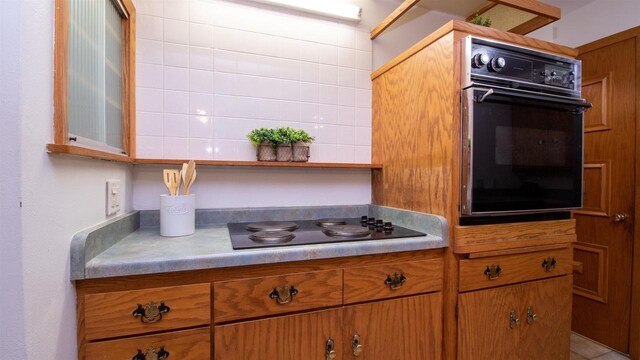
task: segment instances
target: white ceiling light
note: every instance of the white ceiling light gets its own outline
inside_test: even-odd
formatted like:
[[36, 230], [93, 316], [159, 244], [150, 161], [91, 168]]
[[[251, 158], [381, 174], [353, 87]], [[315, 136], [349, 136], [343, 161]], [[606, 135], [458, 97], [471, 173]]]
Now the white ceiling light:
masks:
[[361, 9], [359, 6], [335, 0], [252, 0], [254, 1], [303, 11], [331, 17], [345, 20], [356, 21], [360, 21]]

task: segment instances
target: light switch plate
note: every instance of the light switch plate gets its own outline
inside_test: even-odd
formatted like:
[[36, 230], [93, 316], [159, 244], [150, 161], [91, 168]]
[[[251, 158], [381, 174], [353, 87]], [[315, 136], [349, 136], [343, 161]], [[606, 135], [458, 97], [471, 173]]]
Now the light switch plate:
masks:
[[106, 188], [107, 188], [106, 201], [106, 215], [108, 216], [113, 215], [119, 212], [121, 207], [121, 197], [120, 180], [108, 180]]

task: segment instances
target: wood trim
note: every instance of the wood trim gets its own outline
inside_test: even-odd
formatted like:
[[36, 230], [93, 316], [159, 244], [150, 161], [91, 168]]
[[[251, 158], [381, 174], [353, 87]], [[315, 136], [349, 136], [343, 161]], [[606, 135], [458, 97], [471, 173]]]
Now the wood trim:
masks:
[[567, 247], [570, 245], [566, 244], [557, 244], [538, 246], [534, 246], [526, 247], [511, 249], [498, 250], [472, 253], [468, 254], [467, 258], [471, 259], [488, 257], [506, 255], [510, 255], [526, 253], [542, 251], [562, 249]]
[[55, 0], [55, 27], [54, 50], [54, 128], [54, 144], [66, 144], [68, 141], [68, 129], [67, 118], [68, 110], [67, 105], [68, 83], [68, 40], [69, 18], [69, 4], [68, 0]]
[[579, 54], [583, 54], [587, 52], [591, 51], [622, 41], [632, 38], [640, 36], [640, 26], [638, 26], [627, 30], [586, 44], [577, 47]]
[[[574, 284], [573, 287], [573, 293], [576, 295], [581, 296], [603, 303], [607, 303], [608, 299], [608, 290], [609, 286], [608, 282], [609, 256], [608, 248], [604, 246], [593, 244], [576, 242], [573, 246], [574, 254], [576, 250], [593, 253], [598, 255], [598, 283], [596, 291], [580, 287]], [[583, 270], [581, 262], [580, 265], [580, 270]]]
[[503, 5], [518, 9], [523, 11], [550, 18], [554, 19], [554, 21], [560, 19], [561, 15], [561, 9], [557, 7], [539, 1], [533, 0], [490, 0], [493, 2]]
[[534, 18], [519, 25], [509, 30], [509, 32], [518, 34], [525, 35], [547, 25], [558, 20], [559, 19], [555, 19], [539, 15]]
[[529, 47], [548, 52], [567, 57], [573, 58], [577, 57], [578, 53], [576, 49], [521, 35], [476, 25], [459, 20], [451, 20], [437, 30], [372, 73], [371, 78], [373, 80], [409, 58], [416, 53], [452, 31], [459, 31], [466, 34], [484, 37], [500, 41], [508, 42], [517, 45]]
[[585, 126], [585, 132], [592, 132], [597, 131], [610, 130], [609, 122], [608, 120], [609, 116], [609, 112], [608, 105], [611, 101], [610, 96], [613, 92], [611, 88], [611, 82], [608, 80], [613, 78], [613, 73], [609, 73], [609, 74], [595, 78], [587, 79], [583, 79], [582, 84], [582, 88], [591, 85], [598, 83], [602, 83], [602, 90], [601, 95], [602, 99], [601, 110], [602, 123], [597, 126]]
[[123, 19], [123, 41], [125, 45], [123, 53], [123, 148], [130, 158], [135, 158], [136, 150], [136, 111], [135, 90], [136, 68], [135, 63], [136, 55], [136, 10], [131, 0], [122, 0], [122, 3], [129, 16], [128, 19]]
[[419, 0], [406, 0], [390, 14], [379, 24], [372, 30], [370, 36], [371, 40], [374, 40], [376, 38], [390, 26], [401, 17], [415, 5], [421, 1]]
[[47, 151], [50, 153], [55, 153], [86, 157], [97, 159], [128, 163], [133, 163], [135, 160], [127, 156], [94, 149], [71, 145], [61, 144], [47, 144]]
[[635, 108], [636, 114], [636, 127], [635, 180], [635, 192], [634, 227], [633, 260], [632, 275], [632, 285], [630, 331], [629, 350], [631, 359], [636, 360], [640, 359], [640, 209], [637, 208], [640, 203], [640, 147], [638, 143], [640, 139], [640, 26], [632, 29], [626, 32], [636, 34], [636, 71], [635, 69], [636, 86], [635, 90], [636, 104]]
[[573, 260], [573, 271], [574, 273], [583, 274], [584, 270], [583, 263], [578, 261]]
[[[325, 163], [303, 162], [275, 162], [253, 161], [236, 161], [214, 160], [196, 160], [198, 165], [209, 166], [222, 166], [245, 167], [274, 167], [297, 168], [351, 168], [374, 169], [382, 169], [382, 164], [367, 164], [345, 163]], [[188, 160], [172, 159], [135, 159], [136, 164], [180, 165]]]

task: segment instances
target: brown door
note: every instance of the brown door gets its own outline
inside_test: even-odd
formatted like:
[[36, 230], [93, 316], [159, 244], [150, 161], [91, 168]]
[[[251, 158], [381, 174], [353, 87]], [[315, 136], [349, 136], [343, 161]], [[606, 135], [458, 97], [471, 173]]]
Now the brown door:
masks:
[[414, 296], [393, 300], [389, 300], [360, 305], [346, 307], [344, 314], [344, 354], [343, 359], [364, 360], [377, 360], [381, 359], [408, 360], [441, 359], [442, 337], [442, 293], [428, 295]]
[[633, 239], [635, 124], [635, 38], [581, 54], [583, 69], [582, 73], [583, 97], [593, 103], [594, 107], [585, 112], [585, 137], [584, 208], [573, 213], [577, 223], [577, 241], [574, 248], [575, 267], [572, 330], [627, 354], [629, 347], [629, 334]]
[[250, 321], [227, 325], [216, 326], [214, 330], [214, 351], [216, 360], [275, 360], [326, 359], [327, 341], [332, 338], [337, 360], [342, 358], [340, 350], [345, 346], [341, 343], [342, 337], [342, 309], [336, 309], [303, 314], [277, 317], [261, 320]]
[[524, 305], [521, 321], [520, 348], [520, 360], [558, 359], [570, 359], [571, 297], [572, 276], [563, 276], [558, 278], [533, 282], [525, 285], [525, 294], [522, 305]]
[[462, 294], [458, 296], [458, 360], [511, 359], [518, 359], [519, 353], [519, 328], [522, 324], [522, 304], [524, 295], [521, 285], [516, 285], [487, 290], [477, 291]]

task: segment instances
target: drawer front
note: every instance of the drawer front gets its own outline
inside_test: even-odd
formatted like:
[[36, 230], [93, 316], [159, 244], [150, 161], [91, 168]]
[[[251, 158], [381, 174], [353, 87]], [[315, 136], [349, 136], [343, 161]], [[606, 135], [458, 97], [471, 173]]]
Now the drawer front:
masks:
[[573, 273], [572, 248], [536, 252], [521, 254], [497, 256], [482, 258], [460, 260], [460, 278], [459, 291], [466, 291], [544, 278]]
[[85, 295], [84, 314], [86, 340], [92, 340], [142, 334], [147, 333], [210, 324], [210, 284], [203, 284], [136, 290], [94, 294]]
[[162, 351], [168, 353], [167, 359], [194, 360], [210, 359], [210, 329], [207, 328], [192, 330], [178, 331], [155, 335], [142, 336], [118, 340], [94, 342], [86, 344], [86, 360], [90, 360], [135, 359], [136, 355], [141, 355], [138, 359], [156, 359], [160, 356], [164, 355]]
[[386, 265], [351, 268], [344, 270], [344, 300], [345, 304], [423, 293], [442, 290], [443, 274], [443, 259], [439, 258], [403, 263]]
[[214, 322], [222, 322], [278, 314], [324, 307], [342, 305], [342, 270], [330, 270], [295, 274], [216, 282], [214, 286]]

